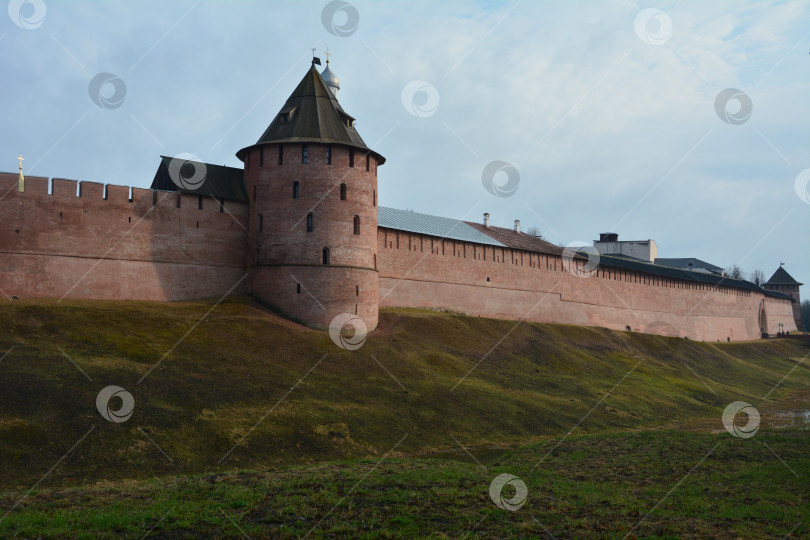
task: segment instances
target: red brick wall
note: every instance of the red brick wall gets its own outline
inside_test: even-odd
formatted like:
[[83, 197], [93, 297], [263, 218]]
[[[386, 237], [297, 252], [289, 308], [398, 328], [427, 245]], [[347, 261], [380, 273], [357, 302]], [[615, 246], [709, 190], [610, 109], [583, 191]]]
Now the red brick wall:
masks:
[[[224, 295], [244, 275], [243, 260], [246, 237], [246, 204], [226, 203], [225, 212], [220, 212], [219, 202], [207, 197], [200, 211], [197, 196], [183, 195], [177, 208], [177, 194], [134, 188], [129, 201], [129, 187], [108, 185], [104, 200], [104, 184], [53, 179], [52, 194], [48, 194], [48, 178], [26, 177], [24, 193], [17, 190], [18, 175], [0, 173], [0, 288], [6, 295], [108, 299], [182, 300]], [[244, 285], [235, 287], [234, 293], [244, 292]]]
[[[566, 271], [559, 257], [435, 238], [380, 228], [378, 235], [378, 252], [380, 276], [380, 306], [430, 307], [489, 317], [600, 326], [622, 330], [629, 326], [635, 331], [664, 332], [700, 340], [733, 340], [754, 339], [759, 338], [758, 311], [763, 295], [722, 285], [716, 289], [704, 284], [660, 279], [654, 276], [602, 266], [589, 278], [578, 277]], [[768, 327], [777, 322], [793, 325], [790, 301], [767, 298]]]
[[796, 327], [800, 329], [802, 328], [801, 304], [799, 285], [767, 285], [765, 288], [785, 294], [789, 295], [794, 301], [793, 306], [793, 315]]
[[[371, 331], [377, 324], [377, 273], [375, 267], [377, 240], [377, 159], [371, 154], [367, 172], [365, 153], [354, 149], [354, 167], [350, 166], [350, 148], [331, 144], [331, 164], [327, 164], [327, 145], [307, 143], [307, 163], [302, 163], [302, 144], [283, 144], [283, 163], [279, 165], [279, 144], [255, 145], [239, 153], [245, 164], [246, 187], [250, 200], [250, 229], [246, 262], [250, 268], [249, 291], [289, 315], [314, 327], [325, 328], [339, 313], [358, 313]], [[329, 248], [330, 265], [322, 265], [323, 248]], [[307, 233], [307, 216], [310, 212], [313, 217], [313, 230]], [[354, 216], [359, 218], [360, 234], [354, 234]], [[293, 186], [298, 181], [300, 198], [293, 198]], [[346, 184], [346, 200], [341, 200], [341, 184]], [[258, 229], [259, 213], [262, 217], [262, 231]], [[296, 292], [299, 282], [303, 293]]]
[[[355, 167], [348, 167], [348, 147], [332, 146], [332, 165], [325, 164], [325, 145], [308, 145], [308, 164], [301, 164], [301, 146], [291, 144], [284, 147], [284, 165], [278, 166], [278, 146], [265, 145], [264, 163], [260, 167], [259, 146], [250, 147], [246, 176], [249, 205], [227, 202], [222, 213], [218, 201], [205, 197], [200, 210], [198, 195], [183, 195], [177, 208], [178, 194], [134, 188], [115, 186], [98, 183], [53, 179], [53, 194], [48, 194], [48, 178], [26, 177], [25, 192], [17, 192], [17, 174], [0, 173], [0, 296], [116, 299], [183, 300], [250, 292], [297, 320], [322, 329], [339, 313], [357, 313], [371, 330], [377, 326], [378, 306], [443, 308], [471, 315], [600, 326], [679, 335], [701, 340], [754, 339], [760, 336], [760, 310], [764, 308], [766, 331], [776, 333], [780, 322], [787, 331], [795, 331], [793, 302], [738, 289], [663, 279], [601, 265], [593, 277], [579, 278], [566, 271], [559, 257], [449, 240], [377, 228], [376, 161], [372, 155], [367, 172], [363, 153], [355, 151]], [[330, 247], [331, 265], [321, 265], [322, 247]], [[306, 213], [314, 213], [314, 231], [306, 233]], [[292, 182], [300, 181], [300, 199], [292, 199]], [[360, 235], [353, 234], [353, 216], [360, 216]], [[347, 184], [347, 201], [340, 200], [340, 183]], [[263, 231], [258, 231], [257, 215], [263, 214]]]

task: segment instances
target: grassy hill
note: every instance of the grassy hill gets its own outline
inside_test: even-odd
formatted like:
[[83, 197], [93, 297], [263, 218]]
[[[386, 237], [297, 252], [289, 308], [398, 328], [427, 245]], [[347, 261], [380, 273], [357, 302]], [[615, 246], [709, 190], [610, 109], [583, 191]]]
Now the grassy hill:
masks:
[[[181, 303], [12, 301], [0, 304], [0, 346], [2, 385], [0, 396], [0, 487], [4, 511], [33, 485], [51, 489], [122, 480], [219, 474], [240, 470], [264, 470], [359, 458], [418, 458], [470, 451], [476, 456], [501, 455], [491, 449], [548, 448], [572, 431], [572, 439], [650, 429], [723, 430], [719, 417], [727, 404], [745, 400], [761, 410], [763, 430], [779, 421], [778, 411], [809, 409], [810, 368], [802, 361], [810, 352], [810, 346], [795, 339], [713, 344], [595, 328], [502, 321], [417, 310], [382, 310], [380, 326], [357, 352], [339, 349], [325, 333], [312, 331], [275, 316], [244, 298], [219, 303]], [[104, 420], [96, 409], [96, 395], [109, 384], [123, 387], [133, 395], [136, 409], [128, 421], [118, 424]], [[655, 442], [664, 453], [666, 441]]]
[[[52, 473], [49, 482], [137, 477], [225, 468], [305, 463], [328, 459], [382, 455], [407, 433], [396, 453], [402, 455], [458, 449], [454, 438], [469, 447], [508, 445], [566, 433], [626, 375], [626, 379], [578, 427], [579, 432], [677, 425], [707, 418], [720, 430], [720, 412], [730, 402], [743, 399], [764, 410], [810, 382], [808, 366], [797, 367], [777, 390], [770, 392], [810, 349], [796, 340], [707, 345], [680, 339], [562, 325], [517, 323], [425, 311], [383, 310], [380, 327], [357, 352], [341, 350], [324, 333], [308, 330], [269, 313], [243, 299], [217, 305], [191, 304], [17, 301], [0, 305], [0, 351], [12, 350], [0, 364], [4, 387], [0, 397], [0, 454], [4, 455], [3, 487], [27, 488], [93, 426], [97, 426], [65, 465]], [[113, 383], [128, 390], [135, 399], [135, 413], [126, 423], [116, 424], [103, 420], [94, 406], [97, 393]], [[223, 459], [240, 439], [242, 443]]]

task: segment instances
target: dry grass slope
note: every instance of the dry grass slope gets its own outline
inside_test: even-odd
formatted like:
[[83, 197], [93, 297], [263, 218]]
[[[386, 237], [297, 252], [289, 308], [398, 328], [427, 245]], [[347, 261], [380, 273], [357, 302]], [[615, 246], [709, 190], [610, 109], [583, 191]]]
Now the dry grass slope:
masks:
[[[383, 310], [379, 328], [357, 352], [342, 351], [326, 336], [281, 319], [246, 299], [232, 299], [213, 308], [213, 303], [179, 303], [14, 301], [0, 304], [0, 355], [14, 347], [0, 364], [4, 387], [0, 395], [0, 454], [3, 462], [2, 489], [28, 489], [94, 425], [95, 429], [47, 479], [47, 486], [214, 471], [307, 464], [327, 460], [382, 456], [407, 434], [395, 453], [399, 456], [458, 450], [456, 439], [471, 448], [510, 447], [560, 436], [579, 423], [576, 434], [704, 424], [719, 429], [722, 409], [733, 400], [746, 400], [764, 411], [800, 397], [810, 381], [810, 369], [796, 364], [810, 352], [810, 346], [792, 340], [709, 345], [680, 339], [562, 325], [517, 323], [418, 310]], [[112, 384], [126, 388], [135, 398], [135, 412], [127, 422], [118, 425], [101, 419], [94, 405], [99, 389]], [[770, 392], [792, 368], [793, 372], [774, 392]]]

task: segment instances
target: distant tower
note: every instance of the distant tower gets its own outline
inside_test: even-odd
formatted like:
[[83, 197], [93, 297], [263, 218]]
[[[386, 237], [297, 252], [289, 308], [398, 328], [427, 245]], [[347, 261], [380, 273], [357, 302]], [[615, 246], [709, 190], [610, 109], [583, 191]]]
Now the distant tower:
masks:
[[767, 290], [777, 291], [788, 295], [794, 300], [793, 305], [793, 315], [797, 329], [802, 330], [801, 305], [799, 287], [804, 284], [797, 282], [781, 265], [767, 282], [762, 285]]
[[384, 157], [368, 148], [354, 127], [354, 118], [344, 111], [312, 61], [312, 65], [257, 143], [236, 153], [244, 165], [244, 177], [251, 208], [248, 236], [248, 292], [290, 317], [314, 328], [327, 328], [335, 316], [345, 312], [360, 317], [370, 331], [378, 325], [377, 223], [377, 167], [385, 162]]

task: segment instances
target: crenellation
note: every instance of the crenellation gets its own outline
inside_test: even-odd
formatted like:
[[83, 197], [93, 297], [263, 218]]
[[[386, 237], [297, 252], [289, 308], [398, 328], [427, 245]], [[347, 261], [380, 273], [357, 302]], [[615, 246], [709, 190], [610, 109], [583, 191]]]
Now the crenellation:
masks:
[[9, 192], [17, 190], [19, 179], [18, 175], [13, 174], [9, 173], [4, 173], [0, 172], [0, 197], [4, 196]]
[[37, 195], [42, 195], [46, 196], [49, 195], [50, 185], [50, 179], [45, 177], [25, 176], [24, 187], [24, 191], [23, 195], [27, 198]]
[[117, 205], [129, 204], [130, 187], [126, 186], [107, 184], [106, 186], [107, 202]]
[[135, 187], [131, 187], [131, 198], [133, 205], [138, 207], [149, 206], [153, 206], [153, 195], [158, 192], [154, 190]]
[[52, 183], [52, 196], [62, 198], [73, 198], [77, 197], [79, 181], [60, 178], [53, 178]]
[[104, 200], [104, 195], [105, 187], [103, 183], [80, 181], [78, 184], [78, 189], [79, 197], [94, 200]]

